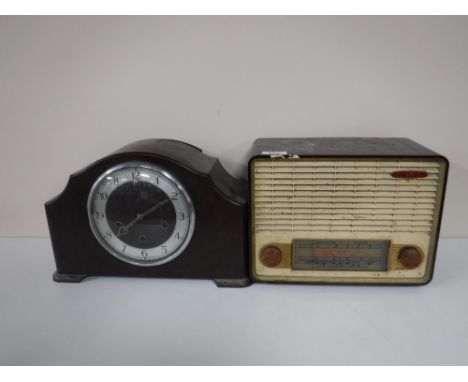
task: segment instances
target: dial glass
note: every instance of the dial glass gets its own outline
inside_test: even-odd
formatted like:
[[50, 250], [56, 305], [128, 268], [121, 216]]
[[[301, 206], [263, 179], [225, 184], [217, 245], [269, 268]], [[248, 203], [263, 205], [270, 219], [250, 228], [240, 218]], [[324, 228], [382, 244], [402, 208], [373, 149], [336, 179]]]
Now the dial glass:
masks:
[[388, 267], [388, 257], [390, 242], [389, 240], [351, 240], [303, 239], [297, 239], [293, 241], [293, 251], [292, 268], [296, 270], [319, 270], [360, 271], [387, 271]]
[[91, 228], [97, 240], [112, 254], [122, 260], [136, 265], [149, 266], [163, 264], [177, 257], [187, 246], [193, 232], [195, 219], [194, 210], [189, 196], [179, 182], [167, 172], [151, 164], [139, 163], [127, 163], [112, 168], [98, 178], [91, 190], [88, 200], [88, 212]]

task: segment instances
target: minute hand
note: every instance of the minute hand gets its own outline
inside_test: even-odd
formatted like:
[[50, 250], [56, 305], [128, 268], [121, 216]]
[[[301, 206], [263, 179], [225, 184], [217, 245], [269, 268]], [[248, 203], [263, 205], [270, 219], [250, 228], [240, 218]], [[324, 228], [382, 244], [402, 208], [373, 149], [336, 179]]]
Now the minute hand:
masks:
[[143, 218], [156, 210], [162, 206], [169, 202], [169, 199], [165, 199], [142, 213], [138, 213], [136, 217], [126, 225], [119, 228], [119, 232], [117, 234], [118, 237], [127, 234], [129, 229], [139, 221], [143, 220]]
[[154, 206], [152, 207], [140, 214], [138, 214], [142, 216], [140, 217], [143, 218], [148, 215], [150, 214], [162, 206], [168, 203], [169, 201], [169, 199], [165, 199]]

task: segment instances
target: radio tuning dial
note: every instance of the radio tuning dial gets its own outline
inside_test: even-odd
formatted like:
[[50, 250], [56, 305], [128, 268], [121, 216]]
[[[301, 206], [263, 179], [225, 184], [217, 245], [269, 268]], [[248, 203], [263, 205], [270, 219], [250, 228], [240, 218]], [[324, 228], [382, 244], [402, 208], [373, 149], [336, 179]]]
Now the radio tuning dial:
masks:
[[417, 267], [421, 264], [422, 260], [422, 256], [421, 254], [416, 248], [412, 247], [406, 247], [401, 250], [398, 258], [401, 264], [407, 269], [413, 269]]

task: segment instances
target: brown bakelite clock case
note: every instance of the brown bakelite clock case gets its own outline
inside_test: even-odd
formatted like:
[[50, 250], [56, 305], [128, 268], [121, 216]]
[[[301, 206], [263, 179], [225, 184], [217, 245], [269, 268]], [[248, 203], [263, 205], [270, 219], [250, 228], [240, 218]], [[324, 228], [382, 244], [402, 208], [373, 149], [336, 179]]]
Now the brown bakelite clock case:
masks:
[[94, 163], [83, 170], [71, 176], [65, 190], [55, 198], [45, 204], [57, 270], [54, 274], [54, 280], [61, 282], [78, 282], [87, 276], [133, 276], [213, 279], [218, 286], [245, 286], [250, 284], [247, 266], [247, 188], [245, 184], [229, 175], [217, 159], [208, 156], [194, 146], [176, 140], [154, 139], [132, 143]]

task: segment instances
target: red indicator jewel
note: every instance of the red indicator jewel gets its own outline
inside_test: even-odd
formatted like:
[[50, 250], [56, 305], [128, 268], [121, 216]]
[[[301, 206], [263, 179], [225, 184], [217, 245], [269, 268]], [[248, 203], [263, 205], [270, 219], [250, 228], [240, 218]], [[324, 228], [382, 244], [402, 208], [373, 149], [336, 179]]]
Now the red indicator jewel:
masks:
[[426, 171], [418, 170], [403, 170], [399, 171], [395, 171], [391, 173], [391, 176], [395, 178], [406, 179], [411, 179], [424, 178], [428, 176], [428, 174]]

